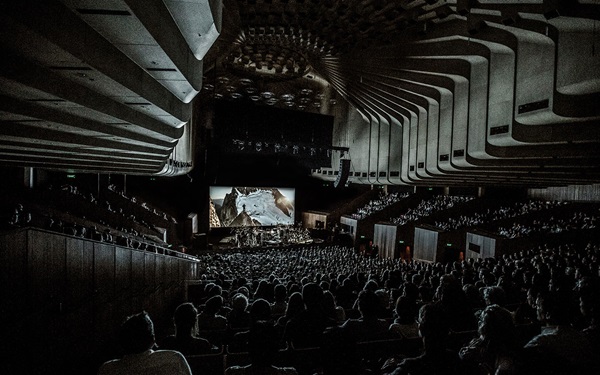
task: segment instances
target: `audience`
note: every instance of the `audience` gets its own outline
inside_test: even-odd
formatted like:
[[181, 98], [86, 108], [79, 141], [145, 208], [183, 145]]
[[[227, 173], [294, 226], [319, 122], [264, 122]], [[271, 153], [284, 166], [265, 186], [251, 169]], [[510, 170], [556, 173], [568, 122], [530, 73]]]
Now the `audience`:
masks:
[[[217, 253], [207, 252], [199, 256], [197, 267], [204, 290], [198, 304], [182, 303], [172, 315], [176, 333], [159, 342], [161, 350], [156, 350], [153, 323], [145, 312], [128, 318], [121, 328], [120, 339], [124, 354], [122, 359], [106, 362], [100, 369], [99, 374], [144, 373], [190, 373], [185, 356], [208, 353], [219, 349], [197, 334], [213, 331], [227, 336], [213, 343], [230, 345], [230, 350], [249, 351], [253, 365], [226, 369], [228, 374], [253, 373], [295, 374], [296, 369], [274, 367], [277, 351], [289, 343], [291, 350], [320, 347], [323, 358], [323, 373], [359, 373], [362, 369], [355, 356], [358, 343], [387, 339], [411, 339], [421, 335], [424, 353], [386, 364], [384, 372], [398, 374], [558, 374], [577, 373], [583, 375], [600, 373], [599, 361], [594, 355], [600, 348], [600, 331], [598, 327], [600, 261], [598, 243], [585, 246], [559, 244], [541, 246], [492, 258], [463, 260], [446, 264], [362, 257], [351, 248], [334, 245], [310, 245], [271, 249], [254, 248]], [[497, 228], [497, 234], [510, 238], [596, 228], [598, 216], [590, 210], [573, 212], [561, 219], [557, 215]], [[560, 206], [558, 202], [531, 201], [436, 223], [439, 229], [451, 230], [523, 215]], [[48, 229], [71, 235], [120, 244], [120, 233], [138, 234], [132, 229], [64, 222], [61, 217], [52, 217], [48, 222]], [[465, 197], [437, 196], [420, 204], [393, 221], [401, 226], [470, 200]], [[399, 194], [390, 194], [372, 202], [357, 213], [365, 217], [404, 197]], [[18, 203], [9, 222], [13, 227], [29, 224], [31, 217]], [[459, 346], [447, 347], [447, 337], [460, 337], [467, 337]], [[124, 216], [128, 214], [109, 202], [102, 208]], [[76, 188], [66, 186], [64, 192], [80, 195]], [[134, 248], [143, 249], [148, 245], [138, 241]]]
[[361, 315], [360, 319], [348, 319], [341, 327], [346, 330], [353, 339], [358, 342], [365, 341], [369, 341], [388, 338], [388, 323], [383, 319], [378, 319], [379, 301], [376, 295], [373, 291], [367, 289], [360, 292], [357, 299], [358, 305], [358, 309]]
[[361, 220], [371, 215], [376, 212], [380, 211], [389, 206], [409, 196], [409, 193], [402, 193], [396, 192], [388, 194], [381, 192], [380, 193], [379, 199], [372, 200], [366, 205], [360, 208], [354, 213], [350, 215], [353, 219]]
[[205, 304], [204, 309], [198, 317], [198, 326], [200, 331], [208, 331], [225, 330], [227, 327], [227, 319], [223, 316], [218, 314], [223, 304], [223, 298], [219, 295], [214, 295], [207, 300]]
[[292, 318], [287, 322], [284, 335], [284, 339], [289, 342], [296, 348], [313, 347], [321, 346], [323, 333], [325, 329], [336, 325], [335, 320], [331, 318], [325, 313], [323, 305], [323, 292], [320, 286], [315, 283], [307, 283], [302, 290], [302, 298], [304, 302], [305, 309]]
[[448, 209], [459, 203], [465, 203], [473, 199], [473, 197], [461, 196], [453, 196], [439, 195], [430, 199], [422, 200], [416, 208], [407, 210], [407, 212], [397, 217], [390, 218], [390, 222], [400, 226], [404, 225], [410, 222], [416, 221], [423, 217], [429, 216], [435, 212]]
[[492, 222], [524, 215], [534, 212], [546, 210], [566, 204], [565, 202], [553, 201], [530, 200], [526, 202], [515, 202], [510, 205], [501, 207], [494, 209], [488, 209], [484, 212], [476, 212], [470, 215], [460, 215], [456, 217], [450, 217], [443, 221], [435, 221], [435, 226], [446, 231], [456, 230], [465, 227], [472, 227], [481, 226], [486, 224]]
[[173, 318], [175, 326], [175, 335], [167, 336], [161, 343], [160, 347], [164, 349], [176, 350], [185, 355], [204, 354], [219, 350], [218, 348], [210, 344], [208, 340], [201, 338], [197, 336], [198, 325], [197, 316], [198, 312], [192, 303], [183, 303], [176, 308]]
[[446, 349], [446, 343], [449, 332], [448, 318], [442, 306], [438, 304], [427, 304], [420, 307], [418, 322], [420, 335], [423, 341], [423, 354], [414, 358], [407, 358], [403, 360], [395, 366], [389, 364], [384, 368], [384, 372], [396, 375], [429, 375], [460, 374], [459, 369], [459, 359], [456, 353]]
[[571, 295], [565, 291], [551, 291], [538, 294], [536, 302], [539, 321], [545, 324], [541, 333], [530, 340], [525, 346], [525, 373], [544, 374], [597, 374], [599, 370], [597, 353], [592, 350], [593, 346], [583, 333], [572, 326], [573, 320]]
[[[583, 375], [591, 374], [598, 369], [596, 360], [590, 353], [598, 348], [597, 290], [599, 270], [599, 246], [593, 243], [586, 246], [566, 245], [544, 246], [495, 258], [475, 259], [445, 264], [410, 262], [398, 259], [371, 259], [362, 257], [350, 249], [338, 246], [306, 246], [301, 248], [234, 251], [200, 255], [199, 269], [205, 284], [198, 323], [200, 329], [250, 329], [223, 341], [232, 350], [250, 351], [255, 326], [267, 324], [274, 330], [278, 350], [290, 344], [290, 350], [318, 347], [328, 356], [323, 358], [322, 373], [337, 373], [334, 365], [348, 356], [333, 349], [325, 337], [344, 339], [338, 346], [355, 352], [357, 342], [399, 338], [410, 339], [418, 334], [422, 337], [424, 352], [419, 357], [405, 352], [399, 353], [396, 361], [388, 361], [382, 371], [397, 374], [502, 374], [539, 373], [560, 374], [575, 369]], [[182, 332], [188, 338], [194, 336], [194, 306], [184, 303], [189, 314], [182, 322], [176, 317], [176, 335], [169, 338], [173, 343]], [[259, 366], [273, 366], [273, 362], [263, 363], [259, 361], [253, 367], [229, 369], [229, 373], [236, 371], [256, 372]], [[166, 345], [167, 339], [162, 347], [189, 353], [185, 346]], [[392, 313], [384, 308], [390, 301], [396, 302], [391, 326]], [[273, 307], [285, 305], [284, 315], [273, 314]], [[360, 373], [365, 368], [358, 363], [347, 373]], [[336, 305], [345, 300], [347, 309]], [[537, 335], [540, 323], [546, 327]], [[517, 328], [514, 320], [526, 325]], [[456, 337], [465, 338], [457, 346]], [[469, 334], [478, 334], [471, 342]], [[449, 347], [448, 335], [453, 338]]]
[[581, 229], [592, 229], [596, 228], [596, 223], [599, 219], [599, 215], [594, 215], [581, 212], [576, 212], [570, 217], [565, 219], [552, 216], [545, 220], [535, 220], [530, 223], [520, 223], [516, 222], [512, 224], [512, 226], [507, 228], [503, 227], [499, 227], [497, 230], [497, 234], [504, 237], [511, 238], [527, 237], [534, 234], [553, 233], [558, 233]]
[[305, 310], [304, 303], [301, 292], [295, 292], [290, 295], [285, 313], [284, 315], [277, 320], [277, 326], [282, 333], [290, 320], [298, 315]]
[[473, 340], [466, 346], [461, 349], [459, 354], [462, 362], [462, 373], [466, 375], [471, 374], [483, 374], [512, 375], [518, 373], [517, 357], [519, 352], [517, 333], [511, 313], [507, 310], [497, 305], [489, 305], [482, 312], [480, 316], [478, 329], [479, 337]]
[[244, 294], [240, 293], [236, 293], [232, 299], [231, 308], [232, 308], [227, 317], [228, 322], [231, 329], [249, 328], [250, 324], [250, 313], [246, 310], [248, 305], [248, 298]]
[[246, 366], [234, 366], [230, 367], [225, 370], [226, 375], [264, 374], [273, 375], [297, 375], [297, 371], [291, 367], [278, 367], [274, 366], [275, 361], [278, 353], [278, 337], [277, 332], [271, 322], [261, 321], [257, 321], [252, 326], [248, 338], [248, 352], [251, 360], [251, 364]]
[[144, 312], [128, 317], [122, 325], [119, 332], [119, 341], [124, 354], [122, 358], [109, 361], [103, 364], [98, 371], [98, 375], [131, 375], [135, 374], [146, 375], [172, 374], [175, 375], [191, 375], [191, 370], [185, 358], [180, 352], [169, 350], [153, 350], [155, 343], [154, 326], [152, 321], [146, 312]]
[[418, 326], [414, 312], [414, 308], [415, 304], [406, 296], [400, 296], [397, 300], [395, 307], [396, 320], [389, 326], [389, 331], [393, 337], [405, 338], [409, 339], [418, 337]]

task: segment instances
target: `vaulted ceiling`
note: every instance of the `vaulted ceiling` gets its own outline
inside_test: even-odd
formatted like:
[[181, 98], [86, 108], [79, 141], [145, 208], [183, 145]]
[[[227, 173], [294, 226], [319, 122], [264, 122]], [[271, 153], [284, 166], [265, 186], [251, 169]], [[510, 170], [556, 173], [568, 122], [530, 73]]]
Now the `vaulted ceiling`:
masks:
[[[211, 0], [184, 1], [174, 0], [51, 0], [10, 2], [0, 14], [0, 123], [0, 164], [103, 173], [177, 175], [189, 172], [194, 166], [195, 116], [210, 100], [247, 101], [260, 105], [339, 115], [340, 106], [358, 114], [359, 122], [346, 115], [333, 145], [348, 148], [352, 163], [349, 179], [357, 183], [450, 185], [471, 184], [551, 185], [600, 181], [600, 108], [599, 1], [514, 0]], [[325, 166], [312, 174], [323, 179], [336, 179], [337, 167]]]

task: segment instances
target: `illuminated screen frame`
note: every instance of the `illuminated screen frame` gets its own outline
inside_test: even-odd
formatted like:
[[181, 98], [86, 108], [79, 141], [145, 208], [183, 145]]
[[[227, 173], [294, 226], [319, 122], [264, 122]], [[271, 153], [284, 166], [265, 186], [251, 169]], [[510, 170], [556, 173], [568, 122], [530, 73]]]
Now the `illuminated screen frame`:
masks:
[[295, 225], [295, 197], [296, 189], [288, 187], [266, 187], [244, 186], [209, 186], [209, 229], [221, 228], [250, 227], [255, 226], [266, 227], [282, 225]]

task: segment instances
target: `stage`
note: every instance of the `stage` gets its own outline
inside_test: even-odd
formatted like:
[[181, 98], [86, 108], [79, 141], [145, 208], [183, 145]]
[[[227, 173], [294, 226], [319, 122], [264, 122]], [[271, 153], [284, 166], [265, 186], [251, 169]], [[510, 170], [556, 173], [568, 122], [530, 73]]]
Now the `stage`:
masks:
[[314, 244], [322, 244], [326, 240], [322, 238], [314, 237], [308, 229], [300, 227], [286, 226], [279, 226], [275, 227], [249, 227], [229, 228], [228, 234], [221, 231], [221, 236], [212, 236], [209, 245], [213, 250], [236, 249], [280, 248], [294, 246], [298, 246]]

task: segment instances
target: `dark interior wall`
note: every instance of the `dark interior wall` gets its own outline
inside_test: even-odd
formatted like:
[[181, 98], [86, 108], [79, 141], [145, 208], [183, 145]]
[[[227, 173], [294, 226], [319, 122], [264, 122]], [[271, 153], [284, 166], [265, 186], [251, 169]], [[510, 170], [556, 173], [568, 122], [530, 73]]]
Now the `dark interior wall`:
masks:
[[[196, 263], [160, 254], [144, 252], [34, 229], [24, 229], [2, 234], [0, 239], [1, 311], [2, 351], [9, 360], [0, 363], [0, 373], [65, 373], [65, 369], [77, 373], [95, 373], [95, 366], [117, 355], [114, 339], [116, 329], [124, 317], [143, 309], [149, 312], [157, 327], [167, 327], [175, 307], [185, 299], [185, 280], [195, 278]], [[158, 330], [157, 335], [165, 334]]]
[[299, 165], [305, 168], [318, 168], [329, 163], [331, 155], [328, 151], [332, 145], [333, 116], [281, 109], [241, 102], [215, 101], [212, 126], [214, 126], [213, 149], [219, 156], [231, 155], [240, 157], [253, 156], [290, 157]]

